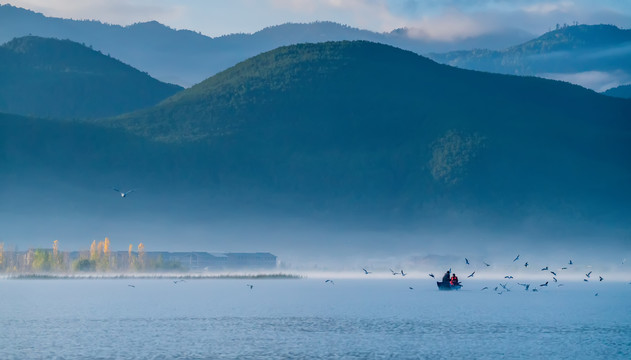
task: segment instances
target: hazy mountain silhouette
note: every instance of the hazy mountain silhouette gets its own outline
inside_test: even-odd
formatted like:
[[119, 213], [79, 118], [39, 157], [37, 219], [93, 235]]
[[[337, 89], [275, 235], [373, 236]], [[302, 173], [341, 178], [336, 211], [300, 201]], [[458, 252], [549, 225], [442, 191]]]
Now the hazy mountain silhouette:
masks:
[[631, 85], [623, 85], [613, 88], [612, 88], [604, 92], [603, 94], [610, 96], [612, 96], [622, 98], [631, 99]]
[[[558, 76], [559, 79], [564, 79], [590, 87], [597, 88], [612, 81], [606, 77], [599, 83], [598, 78], [610, 73], [618, 81], [623, 83], [631, 81], [631, 30], [621, 29], [611, 25], [576, 25], [561, 28], [547, 33], [533, 40], [498, 51], [494, 50], [480, 49], [465, 51], [457, 51], [440, 54], [433, 53], [428, 56], [438, 62], [467, 69], [518, 75], [540, 75], [553, 77], [557, 74], [576, 74], [574, 78]], [[581, 73], [586, 73], [583, 80], [579, 77]]]
[[0, 111], [13, 113], [46, 117], [78, 118], [111, 116], [154, 105], [183, 88], [176, 85], [163, 83], [117, 60], [69, 40], [58, 40], [29, 36], [15, 39], [0, 46]]
[[270, 27], [252, 34], [234, 34], [212, 38], [187, 30], [175, 30], [154, 21], [124, 27], [105, 24], [95, 21], [81, 21], [48, 17], [38, 13], [4, 4], [0, 9], [0, 42], [8, 41], [15, 37], [30, 35], [68, 39], [89, 45], [163, 81], [188, 86], [195, 84], [214, 74], [250, 57], [280, 46], [298, 43], [343, 40], [367, 40], [390, 44], [420, 53], [444, 51], [482, 47], [498, 49], [531, 39], [532, 35], [522, 31], [505, 29], [499, 32], [448, 42], [433, 41], [409, 36], [408, 29], [398, 29], [388, 33], [376, 33], [329, 22], [319, 22], [307, 24], [286, 24]]

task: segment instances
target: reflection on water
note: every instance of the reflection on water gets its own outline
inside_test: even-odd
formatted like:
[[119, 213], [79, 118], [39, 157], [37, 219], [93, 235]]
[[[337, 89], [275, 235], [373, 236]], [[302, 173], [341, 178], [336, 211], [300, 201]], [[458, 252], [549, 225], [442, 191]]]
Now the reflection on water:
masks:
[[538, 293], [526, 292], [516, 285], [511, 292], [501, 294], [477, 290], [488, 284], [470, 282], [468, 287], [477, 289], [457, 292], [437, 292], [433, 283], [417, 280], [341, 280], [330, 286], [319, 280], [199, 280], [174, 284], [171, 280], [101, 280], [0, 280], [0, 359], [92, 358], [107, 359], [182, 359], [341, 358], [355, 359], [460, 358], [631, 358], [631, 284], [600, 284], [595, 288], [574, 282], [563, 288], [545, 289]]

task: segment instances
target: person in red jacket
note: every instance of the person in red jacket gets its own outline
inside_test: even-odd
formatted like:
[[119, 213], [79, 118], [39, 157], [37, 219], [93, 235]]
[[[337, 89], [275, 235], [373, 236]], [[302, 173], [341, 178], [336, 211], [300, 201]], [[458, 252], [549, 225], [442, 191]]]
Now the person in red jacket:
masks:
[[450, 284], [453, 285], [453, 286], [458, 285], [458, 278], [455, 273], [453, 273], [450, 281]]

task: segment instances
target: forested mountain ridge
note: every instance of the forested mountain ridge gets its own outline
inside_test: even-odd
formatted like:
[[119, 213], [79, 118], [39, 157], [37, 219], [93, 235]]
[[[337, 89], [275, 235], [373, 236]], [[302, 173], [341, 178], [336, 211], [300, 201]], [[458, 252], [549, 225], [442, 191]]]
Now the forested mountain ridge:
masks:
[[94, 118], [115, 115], [154, 105], [181, 90], [180, 86], [163, 83], [136, 69], [104, 54], [72, 41], [43, 38], [34, 35], [15, 39], [0, 46], [0, 111], [11, 113], [43, 117], [66, 118]]
[[463, 205], [505, 210], [566, 207], [572, 211], [604, 211], [624, 205], [618, 201], [631, 195], [623, 185], [631, 176], [626, 160], [631, 154], [629, 139], [631, 105], [629, 101], [610, 98], [580, 87], [561, 82], [529, 77], [519, 77], [468, 71], [441, 65], [413, 53], [385, 45], [357, 41], [293, 45], [258, 55], [164, 101], [155, 107], [103, 121], [103, 125], [124, 129], [141, 136], [169, 144], [197, 144], [204, 148], [204, 164], [212, 164], [214, 181], [237, 183], [269, 193], [287, 193], [319, 199], [332, 198], [348, 205], [356, 201], [378, 204], [385, 209], [406, 209], [413, 212], [437, 202], [449, 207]]

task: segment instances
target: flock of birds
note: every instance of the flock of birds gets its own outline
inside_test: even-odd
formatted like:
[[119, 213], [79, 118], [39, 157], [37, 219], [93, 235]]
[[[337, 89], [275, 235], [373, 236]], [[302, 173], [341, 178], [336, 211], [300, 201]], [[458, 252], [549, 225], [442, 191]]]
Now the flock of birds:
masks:
[[[526, 283], [516, 282], [517, 286], [521, 286], [526, 291], [538, 292], [542, 288], [555, 284], [558, 288], [565, 285], [559, 282], [558, 278], [562, 271], [567, 270], [575, 265], [571, 258], [566, 265], [562, 266], [555, 270], [551, 270], [549, 266], [547, 265], [541, 268], [540, 271], [548, 273], [551, 278], [543, 283], [534, 286], [530, 283]], [[493, 288], [494, 292], [501, 295], [505, 292], [510, 292], [511, 288], [508, 281], [502, 284], [501, 282]], [[605, 280], [602, 275], [592, 278], [593, 271], [591, 270], [585, 274], [583, 282], [588, 282], [591, 280], [601, 282]], [[392, 275], [397, 275], [406, 276], [407, 274], [402, 270], [396, 271], [390, 268]], [[524, 268], [533, 268], [527, 260], [523, 264]], [[475, 275], [477, 270], [473, 270], [466, 278], [473, 278]], [[505, 275], [504, 279], [508, 280], [515, 279], [514, 275]], [[362, 268], [363, 273], [367, 275], [374, 273], [366, 269], [367, 268]], [[465, 265], [468, 266], [473, 266], [472, 265], [468, 258], [464, 258]], [[331, 285], [335, 284], [333, 280], [327, 278], [324, 282]], [[520, 256], [519, 254], [512, 260], [513, 264], [520, 260]], [[483, 267], [492, 267], [489, 263], [482, 261]], [[432, 273], [428, 273], [429, 277], [436, 279], [436, 276]], [[480, 291], [490, 290], [489, 286], [485, 286]], [[410, 285], [409, 290], [415, 290]], [[598, 296], [597, 292], [593, 295]], [[623, 265], [626, 258], [622, 262]], [[448, 270], [451, 274], [451, 269]]]
[[[539, 270], [542, 271], [549, 272], [552, 281], [559, 287], [564, 286], [564, 284], [560, 283], [557, 278], [558, 274], [557, 271], [563, 271], [574, 265], [574, 262], [570, 259], [567, 265], [561, 267], [556, 271], [550, 270], [548, 264]], [[531, 285], [530, 283], [517, 283], [518, 286], [522, 286], [525, 291], [539, 292], [538, 288], [548, 287], [550, 283], [549, 279], [548, 281], [530, 289]], [[500, 295], [504, 292], [508, 292], [512, 290], [508, 286], [508, 282], [503, 284], [501, 283], [492, 290]], [[593, 271], [590, 271], [585, 274], [584, 282], [590, 281]], [[514, 263], [521, 259], [519, 254], [511, 261]], [[513, 275], [505, 275], [504, 279], [514, 279]], [[525, 269], [531, 264], [527, 261], [523, 265]], [[599, 275], [597, 281], [601, 282], [605, 279]], [[470, 265], [469, 259], [465, 258], [465, 264]], [[475, 272], [474, 270], [468, 277], [469, 278], [474, 276]], [[480, 290], [489, 290], [489, 287], [484, 287]], [[483, 262], [486, 267], [490, 267], [490, 264]], [[433, 273], [428, 275], [434, 277]], [[597, 292], [594, 296], [598, 296]]]

